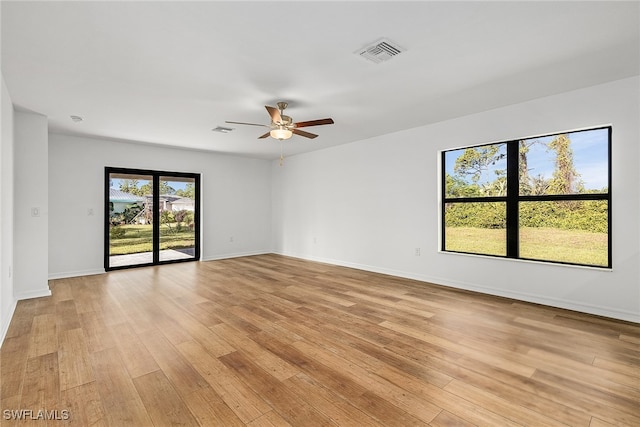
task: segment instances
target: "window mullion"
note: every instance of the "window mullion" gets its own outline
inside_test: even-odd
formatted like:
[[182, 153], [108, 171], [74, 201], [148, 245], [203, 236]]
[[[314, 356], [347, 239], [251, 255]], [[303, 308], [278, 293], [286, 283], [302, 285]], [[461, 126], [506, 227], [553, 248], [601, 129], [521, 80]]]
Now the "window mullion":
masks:
[[507, 240], [506, 247], [506, 256], [510, 258], [519, 258], [519, 190], [519, 169], [518, 165], [519, 157], [519, 141], [512, 141], [507, 144], [507, 190], [506, 213], [506, 236]]

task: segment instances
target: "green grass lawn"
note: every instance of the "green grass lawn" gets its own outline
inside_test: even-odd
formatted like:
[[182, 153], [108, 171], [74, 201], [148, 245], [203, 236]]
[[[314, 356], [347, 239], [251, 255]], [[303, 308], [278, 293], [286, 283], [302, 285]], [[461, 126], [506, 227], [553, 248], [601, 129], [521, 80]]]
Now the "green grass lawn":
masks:
[[[124, 225], [119, 227], [125, 231], [124, 236], [119, 238], [110, 237], [110, 255], [121, 255], [148, 252], [152, 252], [152, 225]], [[179, 232], [175, 231], [175, 224], [171, 225], [172, 231], [165, 225], [161, 225], [160, 230], [160, 249], [176, 249], [191, 248], [195, 246], [194, 232], [189, 230], [187, 227], [183, 227], [183, 231]]]
[[[520, 257], [524, 258], [574, 263], [599, 266], [606, 266], [608, 262], [607, 250], [608, 240], [606, 233], [594, 233], [576, 230], [566, 230], [551, 228], [520, 228]], [[490, 229], [459, 227], [447, 227], [445, 238], [447, 250], [492, 255], [506, 255], [505, 229]]]

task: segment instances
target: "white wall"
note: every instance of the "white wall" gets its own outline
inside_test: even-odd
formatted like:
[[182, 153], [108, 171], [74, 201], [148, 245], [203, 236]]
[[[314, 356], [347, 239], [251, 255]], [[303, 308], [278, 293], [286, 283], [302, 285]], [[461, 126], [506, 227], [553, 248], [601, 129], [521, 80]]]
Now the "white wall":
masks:
[[[99, 273], [104, 272], [104, 237], [104, 166], [201, 173], [202, 254], [201, 259], [206, 260], [270, 252], [271, 201], [270, 162], [261, 160], [211, 153], [176, 149], [98, 139], [51, 134], [49, 138], [49, 278], [56, 278]], [[88, 215], [89, 209], [93, 209], [94, 215]]]
[[13, 127], [14, 113], [11, 99], [3, 77], [2, 77], [0, 102], [1, 100], [0, 143], [0, 343], [2, 343], [7, 331], [12, 316], [16, 306], [13, 290], [13, 231], [14, 215], [13, 186], [14, 182], [13, 173], [13, 148], [14, 144]]
[[[380, 272], [623, 319], [640, 322], [640, 264], [639, 195], [640, 79], [636, 77], [485, 112], [285, 159], [284, 167], [272, 162], [273, 190], [273, 239], [276, 252], [288, 255]], [[613, 124], [612, 176], [613, 271], [438, 252], [439, 226], [439, 150], [606, 124]], [[421, 248], [421, 256], [415, 256], [415, 248]]]
[[[48, 284], [48, 122], [46, 116], [29, 112], [16, 111], [14, 115], [14, 282], [14, 296], [18, 299], [23, 299], [50, 295]], [[37, 208], [37, 214], [33, 212]]]

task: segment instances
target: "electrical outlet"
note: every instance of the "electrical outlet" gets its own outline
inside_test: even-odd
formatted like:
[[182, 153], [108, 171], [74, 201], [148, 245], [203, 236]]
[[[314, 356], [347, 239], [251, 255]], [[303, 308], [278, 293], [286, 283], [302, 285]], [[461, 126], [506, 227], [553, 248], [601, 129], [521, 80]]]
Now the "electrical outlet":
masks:
[[415, 256], [420, 256], [421, 254], [421, 249], [419, 248], [415, 248]]
[[94, 211], [93, 208], [88, 208], [87, 213], [88, 216], [92, 216], [94, 215]]
[[232, 235], [229, 239], [229, 242], [234, 242], [234, 238]]

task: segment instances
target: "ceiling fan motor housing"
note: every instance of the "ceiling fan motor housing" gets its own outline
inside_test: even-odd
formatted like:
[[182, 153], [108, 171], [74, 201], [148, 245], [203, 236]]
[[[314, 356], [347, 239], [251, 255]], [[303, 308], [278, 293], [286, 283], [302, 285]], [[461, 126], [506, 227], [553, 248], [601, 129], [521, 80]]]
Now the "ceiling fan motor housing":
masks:
[[282, 115], [281, 116], [281, 121], [282, 125], [286, 126], [290, 126], [292, 123], [292, 119], [290, 116]]

